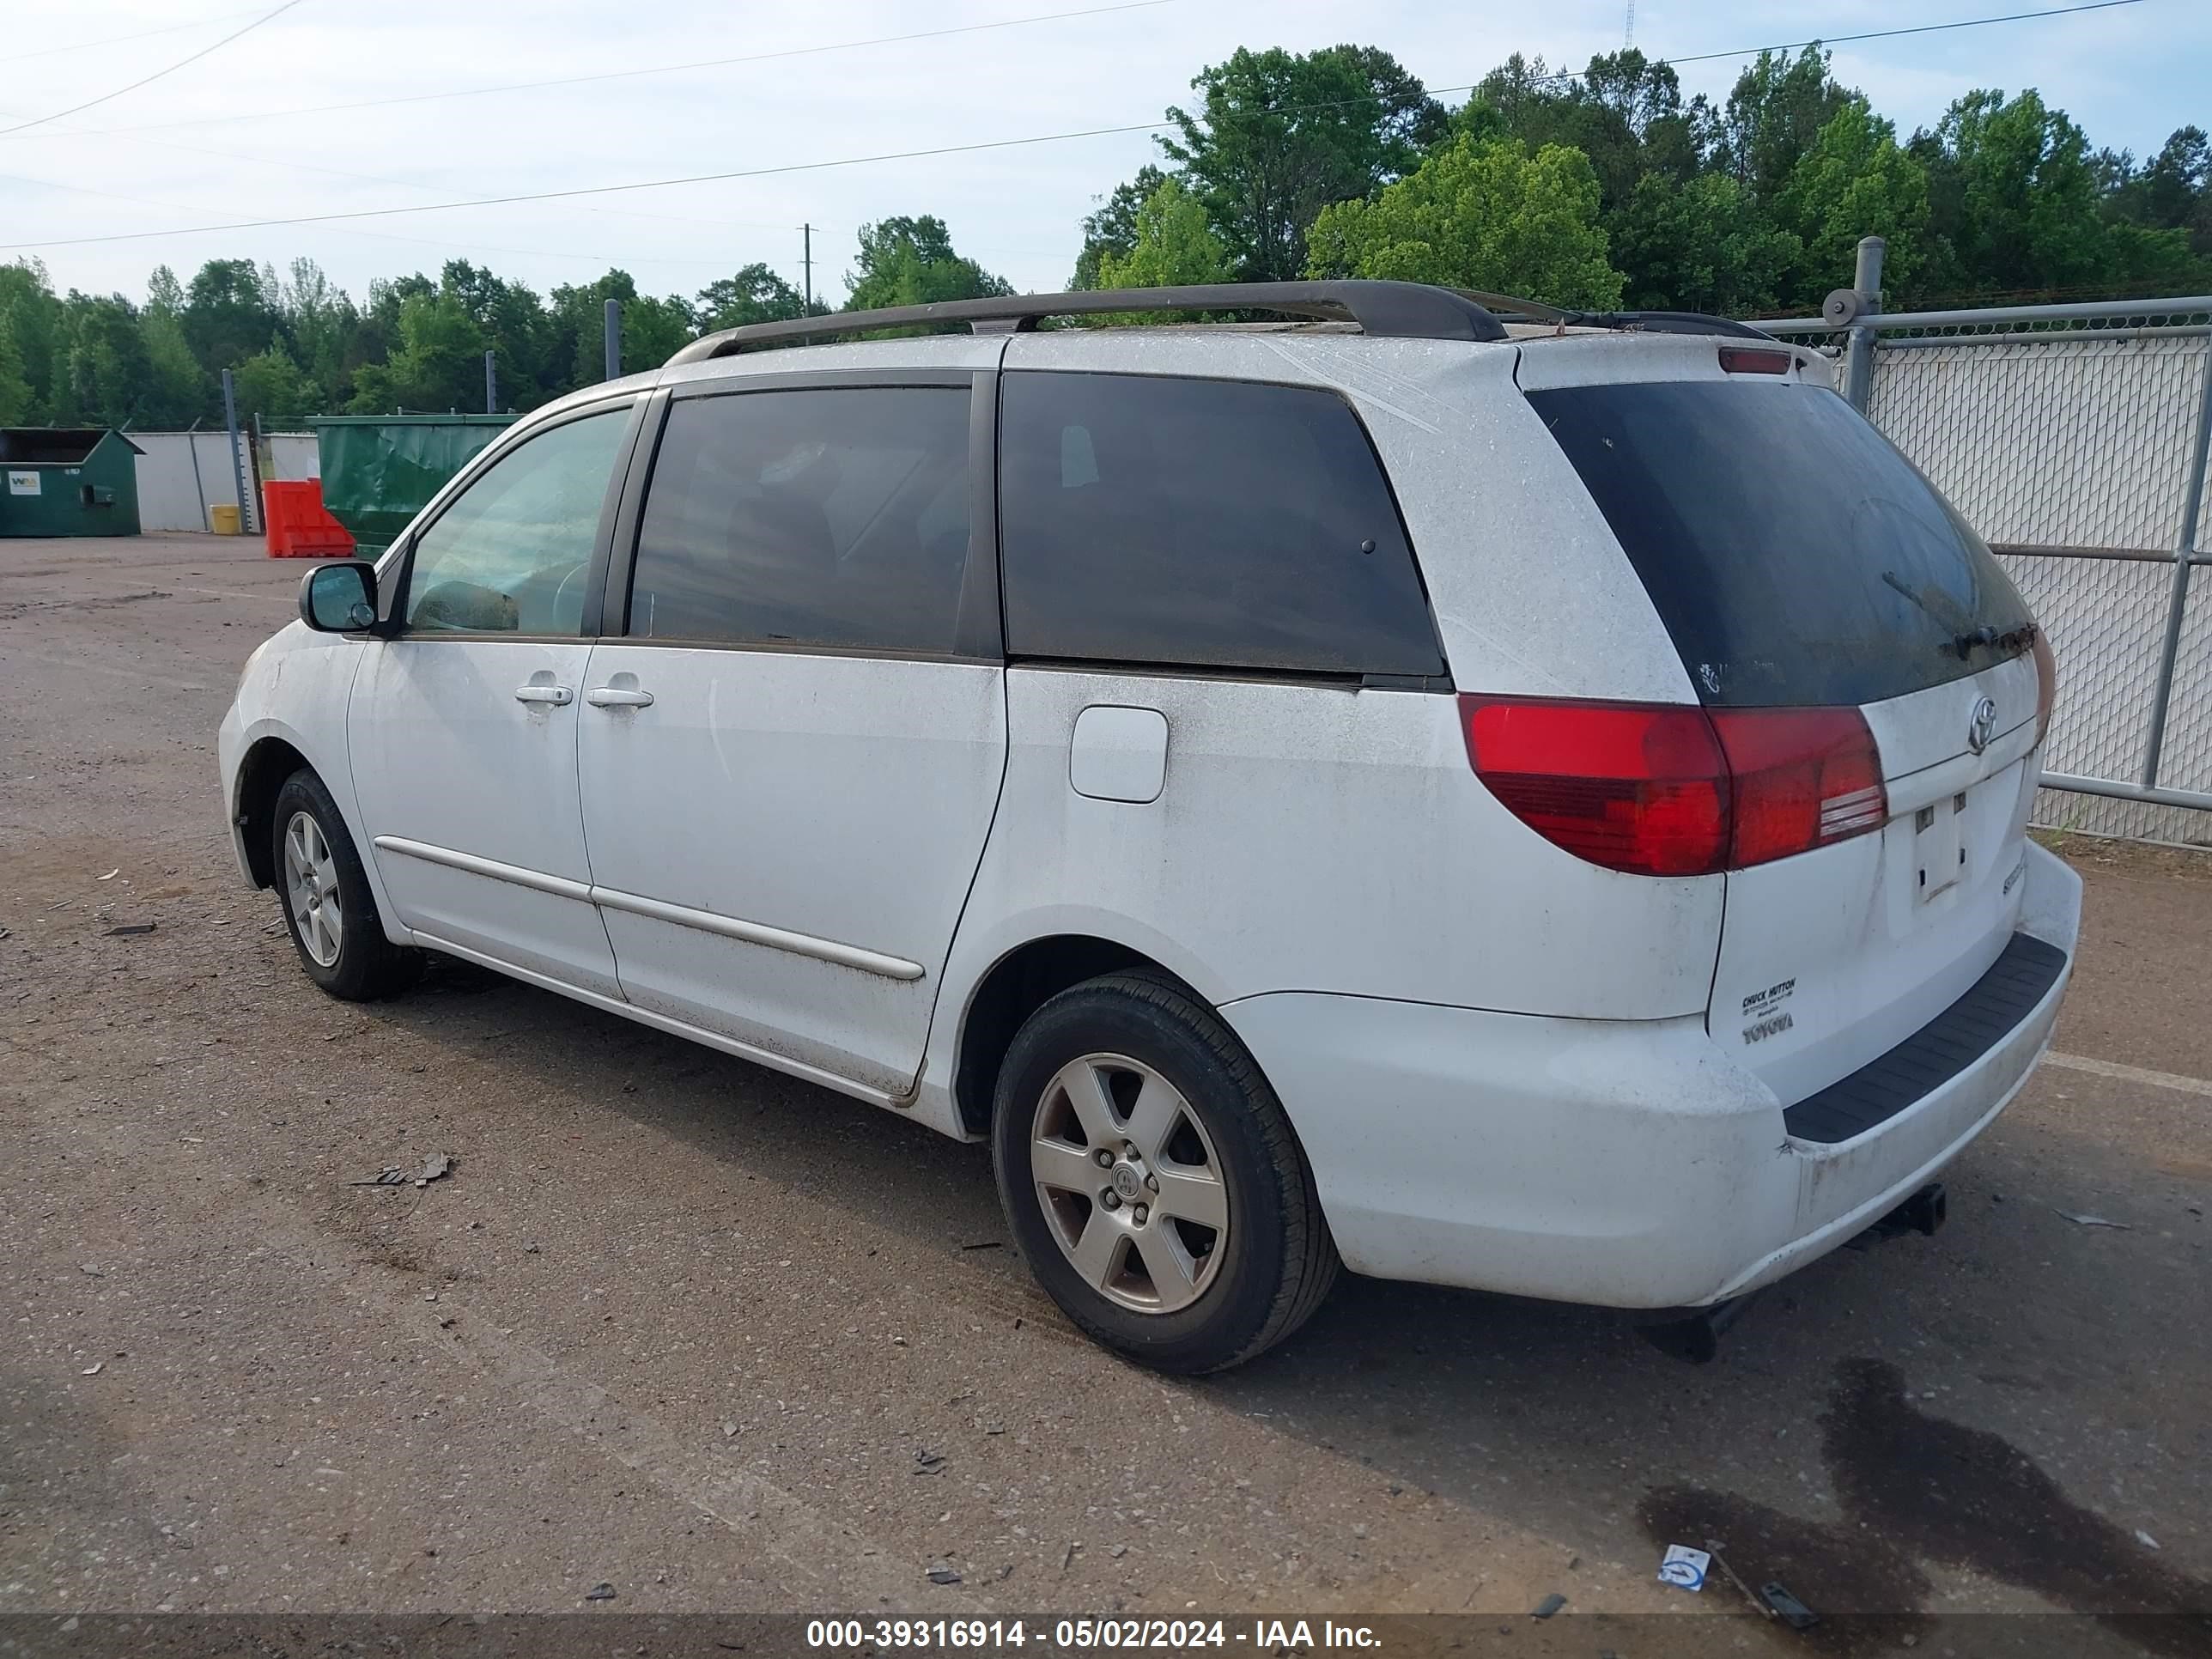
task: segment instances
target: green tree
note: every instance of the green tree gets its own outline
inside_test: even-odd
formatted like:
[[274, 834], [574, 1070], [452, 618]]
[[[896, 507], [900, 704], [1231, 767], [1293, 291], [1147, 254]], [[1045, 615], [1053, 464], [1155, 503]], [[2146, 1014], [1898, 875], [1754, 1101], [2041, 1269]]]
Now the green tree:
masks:
[[1920, 161], [1898, 144], [1893, 123], [1875, 115], [1864, 98], [1854, 96], [1823, 126], [1784, 184], [1773, 204], [1776, 221], [1797, 238], [1802, 252], [1786, 298], [1790, 304], [1816, 308], [1827, 291], [1850, 284], [1855, 270], [1856, 243], [1864, 235], [1878, 234], [1887, 239], [1884, 288], [1899, 294], [1911, 292], [1924, 258], [1929, 210], [1928, 173]]
[[20, 259], [0, 267], [0, 318], [6, 319], [31, 396], [26, 421], [37, 422], [51, 418], [65, 348], [60, 337], [62, 306], [52, 289], [45, 266], [35, 259]]
[[31, 424], [34, 405], [33, 394], [24, 371], [23, 357], [15, 340], [11, 312], [0, 308], [0, 426]]
[[1325, 208], [1311, 230], [1309, 274], [1398, 279], [1504, 291], [1569, 307], [1607, 308], [1620, 303], [1624, 276], [1607, 262], [1607, 236], [1599, 222], [1600, 188], [1587, 157], [1570, 148], [1549, 144], [1529, 157], [1510, 139], [1478, 145], [1464, 134], [1435, 150], [1411, 175], [1385, 189], [1373, 203], [1354, 199]]
[[1011, 284], [955, 252], [945, 222], [933, 216], [894, 217], [860, 227], [856, 272], [847, 276], [849, 295], [846, 310], [864, 310], [1012, 294]]
[[561, 385], [547, 387], [552, 395], [605, 380], [604, 304], [610, 298], [621, 304], [621, 362], [625, 374], [658, 368], [693, 336], [690, 308], [683, 300], [641, 295], [630, 274], [616, 268], [588, 285], [557, 287], [551, 291], [551, 331], [560, 344]]
[[1929, 176], [1930, 268], [1922, 289], [1963, 297], [2085, 292], [2134, 280], [2185, 279], [2191, 269], [2185, 231], [2124, 230], [2113, 223], [2100, 192], [2100, 169], [2079, 125], [2029, 89], [2008, 100], [2002, 92], [1979, 88], [1954, 101], [1934, 131], [1916, 134], [1911, 149]]
[[1099, 288], [1098, 272], [1102, 262], [1109, 257], [1126, 257], [1134, 247], [1138, 213], [1168, 177], [1159, 167], [1147, 162], [1131, 180], [1126, 180], [1103, 198], [1092, 198], [1101, 204], [1080, 222], [1085, 238], [1069, 286], [1071, 290], [1080, 291]]
[[212, 376], [239, 364], [264, 348], [284, 323], [277, 299], [260, 270], [249, 259], [216, 259], [205, 263], [187, 287], [180, 315], [184, 335], [204, 369]]
[[[732, 276], [719, 279], [699, 291], [691, 307], [694, 327], [702, 333], [806, 315], [808, 307], [800, 291], [764, 263], [754, 262], [741, 268]], [[817, 301], [814, 308], [818, 313], [828, 309]]]
[[[459, 259], [447, 262], [441, 273], [440, 289], [459, 301], [493, 350], [501, 403], [525, 408], [544, 400], [550, 393], [549, 374], [558, 356], [549, 317], [536, 292], [525, 284], [500, 278], [489, 270]], [[474, 407], [481, 404], [481, 374], [479, 390]]]
[[1190, 84], [1201, 95], [1194, 111], [1170, 107], [1176, 134], [1159, 139], [1162, 149], [1182, 167], [1243, 281], [1293, 278], [1306, 264], [1306, 230], [1328, 204], [1366, 197], [1419, 166], [1425, 149], [1448, 131], [1449, 115], [1414, 77], [1380, 49], [1340, 45], [1302, 56], [1275, 49], [1257, 53], [1240, 48], [1224, 64], [1206, 67]]
[[274, 339], [265, 349], [243, 362], [234, 373], [234, 388], [239, 418], [246, 424], [258, 416], [264, 427], [278, 422], [293, 422], [311, 411], [313, 389], [310, 378], [305, 374], [281, 339]]
[[308, 399], [316, 411], [343, 408], [349, 395], [352, 371], [360, 360], [362, 317], [350, 297], [332, 284], [313, 259], [301, 258], [290, 263], [290, 280], [283, 286], [281, 303], [295, 360], [309, 384]]
[[383, 363], [366, 363], [355, 374], [356, 394], [349, 407], [356, 413], [380, 413], [397, 409], [436, 412], [477, 408], [481, 402], [484, 336], [456, 295], [436, 291], [412, 293], [399, 303], [397, 327], [400, 345]]
[[[1109, 255], [1102, 259], [1097, 274], [1099, 287], [1105, 289], [1162, 287], [1216, 283], [1228, 280], [1227, 249], [1209, 226], [1204, 207], [1174, 178], [1164, 178], [1135, 216], [1131, 249], [1126, 256]], [[1104, 319], [1135, 321], [1137, 317]], [[1145, 320], [1161, 320], [1158, 315], [1148, 315]]]
[[62, 334], [66, 342], [66, 377], [58, 391], [52, 416], [60, 424], [121, 426], [138, 421], [143, 411], [149, 380], [147, 354], [136, 307], [121, 295], [92, 296], [72, 291], [64, 302]]
[[1801, 258], [1802, 247], [1796, 234], [1773, 226], [1749, 200], [1747, 191], [1730, 174], [1709, 171], [1681, 183], [1656, 173], [1643, 175], [1627, 203], [1610, 219], [1610, 257], [1626, 275], [1625, 303], [1633, 308], [1692, 310], [1722, 315], [1771, 315]]
[[1761, 52], [1754, 63], [1741, 72], [1718, 119], [1715, 161], [1747, 188], [1752, 199], [1765, 207], [1778, 196], [1803, 155], [1812, 149], [1820, 132], [1856, 94], [1833, 82], [1828, 53], [1816, 42], [1800, 52]]
[[157, 284], [149, 284], [149, 302], [138, 314], [138, 325], [146, 358], [147, 381], [142, 403], [142, 425], [156, 429], [185, 427], [212, 412], [213, 386], [185, 340], [172, 295]]

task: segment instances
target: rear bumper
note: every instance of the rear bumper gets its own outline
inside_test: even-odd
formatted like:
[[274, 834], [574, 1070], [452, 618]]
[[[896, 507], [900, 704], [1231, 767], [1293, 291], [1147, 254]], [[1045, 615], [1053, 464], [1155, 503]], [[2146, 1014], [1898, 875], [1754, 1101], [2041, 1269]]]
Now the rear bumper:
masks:
[[1285, 993], [1245, 999], [1221, 1010], [1274, 1083], [1310, 1160], [1324, 1210], [1346, 1264], [1360, 1273], [1622, 1308], [1698, 1307], [1766, 1285], [1852, 1237], [1931, 1179], [2012, 1100], [2046, 1046], [2069, 975], [2078, 930], [2081, 880], [2059, 860], [2031, 844], [2019, 929], [2066, 953], [2067, 964], [2026, 1013], [1971, 1064], [1861, 1134], [1826, 1145], [1790, 1134], [1778, 1098], [1708, 1036], [1702, 1018], [1646, 1022], [1576, 1021], [1318, 994]]

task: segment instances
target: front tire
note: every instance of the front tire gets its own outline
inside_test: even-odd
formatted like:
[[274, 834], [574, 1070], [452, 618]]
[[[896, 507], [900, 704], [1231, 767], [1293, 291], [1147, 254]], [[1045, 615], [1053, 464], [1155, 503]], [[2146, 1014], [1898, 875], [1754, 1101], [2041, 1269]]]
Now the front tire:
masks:
[[392, 945], [386, 937], [358, 853], [328, 788], [311, 769], [301, 768], [281, 786], [272, 815], [272, 870], [286, 925], [305, 972], [323, 991], [344, 1000], [372, 1000], [390, 996], [412, 984], [419, 971], [419, 953]]
[[1296, 1330], [1324, 1298], [1340, 1267], [1305, 1160], [1278, 1099], [1250, 1055], [1212, 1011], [1165, 979], [1136, 972], [1091, 980], [1050, 1000], [1020, 1028], [1002, 1066], [994, 1111], [994, 1160], [1002, 1202], [1018, 1249], [1041, 1285], [1077, 1325], [1105, 1346], [1162, 1371], [1199, 1375], [1243, 1363]]

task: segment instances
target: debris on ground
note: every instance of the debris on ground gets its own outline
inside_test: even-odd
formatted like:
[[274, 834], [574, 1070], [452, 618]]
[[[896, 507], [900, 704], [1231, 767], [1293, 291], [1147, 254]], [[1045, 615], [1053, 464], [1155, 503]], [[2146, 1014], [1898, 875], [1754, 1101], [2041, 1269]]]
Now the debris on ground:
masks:
[[1546, 1596], [1533, 1611], [1531, 1617], [1540, 1620], [1550, 1619], [1566, 1605], [1566, 1599], [1562, 1594], [1553, 1593]]
[[386, 1166], [371, 1179], [346, 1183], [352, 1186], [400, 1186], [410, 1184], [419, 1188], [451, 1174], [457, 1167], [457, 1162], [450, 1154], [436, 1153], [428, 1157], [419, 1170], [411, 1171], [402, 1166]]
[[1695, 1592], [1701, 1590], [1711, 1560], [1708, 1553], [1681, 1545], [1669, 1545], [1665, 1551], [1656, 1576], [1662, 1582]]
[[2137, 1528], [2133, 1534], [2136, 1540], [2150, 1550], [2158, 1551], [2162, 1548], [2157, 1540], [2145, 1530]]
[[1761, 1587], [1759, 1595], [1762, 1607], [1772, 1616], [1778, 1617], [1794, 1630], [1803, 1631], [1820, 1623], [1819, 1616], [1778, 1582], [1770, 1582]]
[[1777, 1617], [1776, 1610], [1767, 1604], [1759, 1593], [1754, 1592], [1728, 1561], [1717, 1540], [1707, 1539], [1705, 1544], [1707, 1552], [1735, 1587], [1753, 1607], [1770, 1618]]
[[931, 1566], [925, 1574], [930, 1583], [940, 1585], [953, 1585], [961, 1583], [963, 1580], [962, 1574], [947, 1562], [940, 1562]]
[[995, 1249], [1002, 1248], [1002, 1242], [995, 1240], [987, 1240], [979, 1242], [964, 1243], [959, 1248], [965, 1252], [972, 1252]]
[[1064, 1574], [1067, 1571], [1072, 1563], [1073, 1556], [1080, 1547], [1079, 1542], [1072, 1541], [1067, 1546], [1064, 1554], [1061, 1570]]
[[944, 1470], [945, 1460], [942, 1455], [925, 1449], [915, 1452], [915, 1461], [918, 1466], [914, 1473], [919, 1475], [939, 1474]]
[[119, 874], [119, 866], [118, 867], [95, 878], [96, 881], [106, 882], [113, 878]]
[[611, 1583], [602, 1581], [586, 1592], [583, 1599], [588, 1601], [603, 1601], [616, 1599], [617, 1592]]
[[98, 1362], [82, 1370], [81, 1375], [88, 1376], [96, 1376], [104, 1370], [104, 1362]]
[[2089, 1228], [2101, 1228], [2122, 1231], [2133, 1231], [2131, 1224], [2106, 1218], [2092, 1214], [2069, 1212], [2053, 1206], [2054, 1212], [2075, 1224]]
[[86, 1275], [96, 1278], [102, 1278], [106, 1277], [105, 1271], [91, 1264], [79, 1264], [79, 1271]]
[[157, 930], [157, 923], [154, 922], [114, 926], [106, 930], [106, 936], [112, 937], [137, 936], [151, 934]]

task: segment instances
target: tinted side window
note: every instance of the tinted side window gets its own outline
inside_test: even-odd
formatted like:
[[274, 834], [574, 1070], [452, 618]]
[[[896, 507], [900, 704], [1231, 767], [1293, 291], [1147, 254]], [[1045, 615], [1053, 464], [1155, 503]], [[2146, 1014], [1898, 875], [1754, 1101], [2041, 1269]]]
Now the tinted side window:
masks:
[[626, 406], [561, 424], [521, 442], [473, 481], [416, 539], [407, 590], [405, 623], [419, 631], [512, 632], [570, 636], [580, 635], [586, 586], [607, 486], [627, 430], [631, 410]]
[[951, 652], [969, 537], [969, 392], [940, 387], [852, 388], [757, 392], [677, 400], [670, 411], [641, 520], [628, 625], [632, 636], [710, 641], [802, 643], [942, 653]]
[[1346, 673], [1433, 675], [1444, 672], [1425, 599], [1389, 492], [1363, 429], [1341, 398], [1319, 389], [1171, 378], [1032, 372], [1002, 378], [1000, 511], [1008, 651], [1026, 656]]

